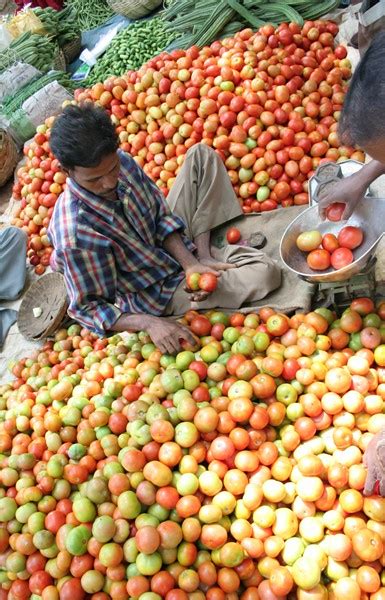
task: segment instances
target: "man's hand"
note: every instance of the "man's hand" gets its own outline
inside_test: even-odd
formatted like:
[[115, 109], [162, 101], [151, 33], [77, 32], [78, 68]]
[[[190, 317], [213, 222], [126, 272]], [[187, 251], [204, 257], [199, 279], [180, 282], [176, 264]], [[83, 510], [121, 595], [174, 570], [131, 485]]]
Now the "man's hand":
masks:
[[[220, 271], [212, 267], [206, 265], [202, 262], [197, 261], [186, 269], [185, 274], [187, 280], [189, 276], [194, 273], [201, 273], [199, 274], [208, 273], [213, 273], [218, 279], [221, 275]], [[203, 290], [191, 290], [186, 283], [184, 289], [190, 296], [191, 302], [201, 302], [205, 300], [209, 297], [210, 294], [211, 293]]]
[[181, 350], [181, 340], [185, 340], [194, 347], [196, 345], [197, 341], [191, 331], [185, 326], [174, 320], [160, 317], [152, 317], [147, 325], [146, 329], [153, 342], [159, 349], [162, 353], [175, 354]]
[[185, 273], [186, 279], [190, 275], [194, 273], [201, 273], [199, 274], [208, 273], [212, 273], [216, 275], [216, 277], [220, 277], [220, 271], [211, 266], [209, 266], [205, 264], [201, 261], [196, 261], [190, 265], [185, 269]]
[[342, 179], [331, 191], [327, 191], [322, 195], [318, 204], [319, 214], [322, 220], [326, 220], [326, 210], [330, 204], [337, 203], [337, 202], [346, 204], [346, 206], [342, 219], [345, 220], [349, 219], [359, 202], [364, 198], [367, 187], [365, 181], [364, 184], [358, 173]]
[[377, 481], [379, 485], [379, 494], [385, 498], [385, 429], [375, 434], [370, 442], [364, 454], [363, 461], [368, 471], [364, 489], [364, 495], [368, 496], [376, 492], [375, 491]]
[[231, 269], [237, 268], [238, 265], [230, 263], [226, 263], [220, 262], [211, 257], [206, 257], [208, 258], [201, 258], [199, 262], [205, 267], [205, 272], [209, 272], [213, 269], [217, 271], [223, 271]]

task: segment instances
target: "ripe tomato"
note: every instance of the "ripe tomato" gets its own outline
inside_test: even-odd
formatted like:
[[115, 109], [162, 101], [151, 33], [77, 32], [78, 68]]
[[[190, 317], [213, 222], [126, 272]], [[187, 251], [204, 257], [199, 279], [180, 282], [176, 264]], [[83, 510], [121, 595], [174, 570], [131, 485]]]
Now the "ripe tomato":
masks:
[[210, 321], [204, 316], [199, 315], [194, 317], [190, 324], [190, 329], [191, 327], [192, 332], [201, 337], [204, 336], [209, 335], [212, 327]]
[[232, 227], [227, 230], [226, 237], [229, 244], [236, 244], [241, 238], [241, 234], [239, 230], [236, 227]]
[[327, 250], [323, 249], [314, 250], [308, 254], [307, 259], [308, 266], [312, 269], [317, 271], [321, 271], [325, 270], [329, 268], [331, 263], [331, 258], [330, 254]]
[[289, 323], [288, 318], [284, 315], [278, 314], [274, 314], [268, 318], [266, 325], [267, 329], [269, 333], [276, 337], [281, 336], [287, 332], [289, 328]]
[[207, 272], [209, 273], [204, 273], [200, 276], [199, 283], [199, 288], [204, 291], [211, 293], [216, 289], [218, 284], [218, 280], [217, 276], [213, 273]]
[[363, 240], [363, 233], [361, 229], [357, 227], [350, 226], [346, 226], [339, 232], [338, 237], [338, 241], [341, 247], [347, 248], [351, 250], [358, 248], [362, 244]]
[[329, 221], [331, 221], [336, 222], [341, 220], [346, 207], [346, 203], [333, 203], [328, 206], [326, 210], [326, 216]]
[[343, 268], [347, 266], [353, 262], [354, 258], [352, 251], [349, 249], [340, 247], [333, 252], [331, 256], [331, 264], [334, 269], [338, 270]]
[[[375, 308], [374, 303], [370, 298], [357, 298], [352, 301], [352, 302], [350, 306], [351, 310], [354, 310], [363, 316], [369, 314], [373, 312], [375, 312]], [[381, 315], [380, 316], [382, 319]]]
[[328, 233], [323, 236], [322, 241], [322, 247], [330, 253], [332, 253], [340, 246], [339, 242], [337, 238], [334, 234]]

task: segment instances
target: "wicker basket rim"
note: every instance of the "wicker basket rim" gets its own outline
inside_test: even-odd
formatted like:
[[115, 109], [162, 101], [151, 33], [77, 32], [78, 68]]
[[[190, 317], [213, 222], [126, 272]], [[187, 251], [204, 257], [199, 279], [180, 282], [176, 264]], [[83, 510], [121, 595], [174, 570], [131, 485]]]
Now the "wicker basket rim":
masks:
[[[58, 273], [48, 273], [32, 284], [26, 293], [23, 299], [19, 310], [18, 319], [18, 325], [20, 333], [29, 340], [38, 340], [48, 336], [51, 333], [60, 325], [66, 313], [68, 305], [64, 277]], [[33, 309], [38, 307], [44, 310], [39, 317], [35, 317], [33, 313]]]

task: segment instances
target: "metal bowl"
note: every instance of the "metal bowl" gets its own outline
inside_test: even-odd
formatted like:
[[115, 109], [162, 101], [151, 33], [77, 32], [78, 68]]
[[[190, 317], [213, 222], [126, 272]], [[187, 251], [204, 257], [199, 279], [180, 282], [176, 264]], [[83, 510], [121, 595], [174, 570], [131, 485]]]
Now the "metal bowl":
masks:
[[[313, 205], [298, 216], [286, 229], [281, 240], [280, 251], [282, 261], [288, 268], [302, 278], [313, 283], [340, 282], [346, 280], [363, 271], [384, 233], [385, 215], [385, 199], [374, 198], [367, 196], [362, 201], [348, 221], [333, 222], [327, 221], [320, 221], [317, 205]], [[345, 225], [359, 226], [364, 232], [364, 240], [361, 246], [353, 251], [354, 257], [354, 262], [340, 270], [336, 271], [332, 268], [321, 272], [315, 272], [307, 265], [306, 254], [297, 249], [296, 240], [301, 232], [317, 229], [322, 235], [333, 232], [336, 236]]]

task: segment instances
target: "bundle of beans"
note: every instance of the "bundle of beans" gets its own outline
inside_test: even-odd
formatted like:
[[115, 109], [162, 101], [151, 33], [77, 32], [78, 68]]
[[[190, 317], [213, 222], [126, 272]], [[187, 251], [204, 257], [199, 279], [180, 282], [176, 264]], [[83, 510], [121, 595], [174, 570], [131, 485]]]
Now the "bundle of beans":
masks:
[[74, 12], [69, 6], [67, 8], [59, 12], [56, 11], [51, 8], [36, 8], [34, 11], [42, 22], [46, 32], [51, 38], [55, 38], [60, 46], [62, 46], [76, 38], [80, 34], [80, 30], [76, 23]]
[[180, 37], [174, 42], [173, 47], [186, 49], [192, 45], [204, 46], [219, 38], [233, 34], [245, 27], [250, 27], [257, 29], [266, 23], [278, 24], [284, 21], [291, 21], [303, 25], [304, 19], [316, 19], [328, 13], [339, 5], [339, 0], [322, 0], [316, 3], [312, 0], [272, 0], [265, 2], [257, 0], [198, 0], [173, 1], [163, 12], [162, 16], [170, 30], [179, 33]]
[[176, 34], [168, 31], [160, 18], [155, 18], [138, 21], [134, 23], [123, 30], [113, 39], [108, 49], [97, 62], [86, 82], [87, 85], [91, 85], [106, 78], [111, 75], [121, 75], [125, 73], [129, 70], [135, 70], [139, 68], [146, 62], [158, 54], [167, 47], [169, 43], [175, 39]]
[[8, 48], [0, 53], [0, 72], [6, 69], [10, 66], [10, 61], [18, 60], [33, 66], [40, 71], [45, 72], [52, 67], [57, 49], [57, 45], [44, 36], [39, 35], [26, 32], [12, 42]]
[[75, 22], [78, 29], [83, 32], [99, 27], [115, 14], [113, 12], [107, 4], [105, 0], [65, 0], [65, 6], [70, 7], [73, 11]]
[[[340, 144], [336, 130], [351, 69], [344, 46], [333, 47], [338, 28], [333, 22], [317, 21], [305, 23], [302, 29], [296, 24], [282, 25], [276, 30], [271, 26], [264, 26], [256, 34], [249, 29], [200, 50], [196, 48], [161, 53], [140, 69], [75, 92], [76, 101], [91, 100], [105, 107], [110, 113], [119, 135], [121, 149], [128, 151], [167, 196], [181, 167], [188, 148], [199, 142], [212, 146], [222, 159], [245, 213], [273, 210], [278, 207], [306, 204], [308, 179], [321, 162], [349, 159], [364, 160], [363, 153]], [[14, 191], [22, 200], [14, 223], [27, 229], [36, 251], [30, 247], [30, 259], [38, 266], [46, 239], [45, 231], [57, 196], [61, 191], [65, 175], [55, 162], [55, 172], [50, 166], [54, 158], [49, 151], [49, 123], [27, 150], [28, 162], [19, 172]], [[39, 165], [41, 160], [44, 166], [38, 176], [30, 170]]]

